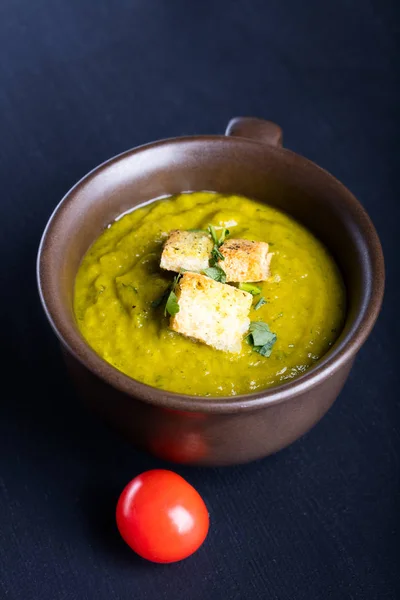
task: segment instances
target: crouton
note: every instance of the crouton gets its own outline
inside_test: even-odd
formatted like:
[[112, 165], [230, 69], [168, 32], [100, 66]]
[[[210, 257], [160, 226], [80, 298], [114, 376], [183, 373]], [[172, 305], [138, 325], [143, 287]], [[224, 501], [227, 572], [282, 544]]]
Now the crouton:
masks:
[[240, 354], [243, 335], [247, 332], [250, 322], [248, 316], [252, 301], [252, 295], [231, 286], [220, 283], [203, 275], [192, 273], [185, 273], [182, 277], [176, 291], [179, 305], [179, 312], [171, 318], [170, 326], [173, 331], [200, 341], [219, 350]]
[[241, 239], [227, 239], [220, 248], [220, 251], [225, 258], [219, 262], [219, 266], [226, 272], [226, 282], [253, 282], [264, 281], [269, 277], [270, 271], [270, 262], [273, 254], [268, 252], [269, 248], [268, 243], [262, 242], [257, 242]]
[[189, 231], [175, 230], [170, 232], [169, 236], [165, 243], [161, 258], [160, 267], [166, 270], [178, 272], [182, 270], [200, 272], [208, 267], [210, 255], [213, 245], [211, 238], [207, 232], [203, 231]]

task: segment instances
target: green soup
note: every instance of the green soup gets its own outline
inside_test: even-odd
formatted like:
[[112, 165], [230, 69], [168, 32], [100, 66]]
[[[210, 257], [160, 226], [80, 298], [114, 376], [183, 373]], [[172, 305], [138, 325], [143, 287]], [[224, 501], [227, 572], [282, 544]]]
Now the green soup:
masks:
[[[127, 375], [149, 385], [175, 392], [204, 396], [229, 396], [264, 389], [299, 376], [324, 355], [337, 337], [342, 327], [345, 310], [345, 295], [343, 283], [337, 266], [325, 247], [303, 226], [279, 210], [240, 196], [229, 196], [208, 192], [182, 194], [149, 204], [123, 216], [110, 225], [99, 237], [84, 256], [76, 278], [74, 304], [76, 318], [81, 332], [89, 344], [102, 358]], [[169, 318], [164, 316], [163, 308], [153, 308], [152, 303], [162, 294], [173, 279], [174, 273], [162, 272], [159, 266], [163, 243], [171, 229], [206, 229], [209, 223], [230, 228], [230, 237], [269, 242], [273, 254], [270, 279], [260, 284], [261, 295], [255, 296], [250, 314], [251, 321], [264, 321], [278, 337], [270, 357], [260, 356], [244, 339], [241, 355], [219, 351], [173, 332], [169, 328]], [[254, 308], [261, 296], [267, 301], [258, 310]]]

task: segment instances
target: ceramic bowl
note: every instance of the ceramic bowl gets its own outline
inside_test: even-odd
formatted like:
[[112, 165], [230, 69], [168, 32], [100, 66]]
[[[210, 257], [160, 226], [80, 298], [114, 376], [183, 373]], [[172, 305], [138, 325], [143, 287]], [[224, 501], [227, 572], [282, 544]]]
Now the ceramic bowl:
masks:
[[[40, 297], [49, 322], [60, 341], [68, 368], [78, 390], [87, 403], [138, 446], [166, 460], [186, 464], [223, 465], [241, 463], [269, 455], [292, 443], [317, 423], [335, 401], [347, 378], [357, 353], [369, 335], [380, 310], [384, 288], [384, 266], [381, 246], [375, 230], [364, 209], [348, 189], [327, 172], [308, 160], [282, 147], [282, 130], [271, 122], [250, 118], [236, 118], [229, 123], [226, 135], [186, 137], [159, 141], [125, 152], [94, 169], [71, 189], [55, 209], [45, 229], [39, 249], [37, 274]], [[73, 314], [73, 292], [75, 276], [83, 255], [105, 227], [124, 211], [155, 198], [180, 192], [210, 190], [228, 194], [241, 194], [282, 209], [301, 222], [327, 245], [340, 267], [347, 289], [347, 316], [343, 331], [328, 353], [303, 375], [291, 381], [264, 391], [233, 397], [200, 397], [171, 393], [145, 385], [121, 373], [94, 352], [80, 334]]]

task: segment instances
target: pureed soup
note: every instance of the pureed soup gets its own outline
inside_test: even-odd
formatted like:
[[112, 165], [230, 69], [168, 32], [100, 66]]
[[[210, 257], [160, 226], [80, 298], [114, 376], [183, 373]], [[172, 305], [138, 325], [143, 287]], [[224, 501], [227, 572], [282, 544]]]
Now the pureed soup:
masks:
[[[209, 192], [183, 193], [149, 204], [120, 217], [103, 232], [84, 256], [76, 277], [74, 308], [79, 329], [88, 343], [100, 356], [125, 374], [148, 385], [175, 392], [203, 396], [231, 396], [264, 389], [292, 379], [303, 373], [327, 352], [340, 333], [345, 317], [345, 290], [339, 270], [324, 245], [308, 230], [286, 214], [276, 209], [241, 196], [230, 196]], [[259, 283], [224, 283], [224, 262], [218, 254], [223, 237], [236, 240], [269, 243], [269, 278]], [[196, 237], [196, 243], [185, 247], [191, 261], [199, 239], [213, 249], [207, 272], [211, 277], [189, 273], [182, 269], [181, 275], [160, 268], [160, 260], [167, 237], [176, 230]], [[188, 315], [193, 320], [186, 324], [188, 335], [195, 319], [194, 337], [204, 334], [205, 328], [227, 323], [238, 293], [238, 302], [247, 303], [248, 319], [237, 311], [235, 323], [246, 329], [239, 341], [239, 352], [224, 351], [172, 330], [171, 323]], [[193, 315], [190, 311], [190, 301], [197, 292], [213, 302], [222, 290], [221, 301], [213, 305], [224, 312], [222, 321], [209, 322], [216, 314], [204, 314], [204, 306], [194, 305]], [[224, 341], [224, 331], [215, 329], [216, 339]], [[223, 296], [235, 297], [228, 305]], [[180, 248], [172, 243], [172, 250], [179, 254]], [[187, 280], [185, 306], [183, 283]], [[253, 244], [256, 249], [267, 244]], [[237, 243], [230, 243], [235, 251]]]

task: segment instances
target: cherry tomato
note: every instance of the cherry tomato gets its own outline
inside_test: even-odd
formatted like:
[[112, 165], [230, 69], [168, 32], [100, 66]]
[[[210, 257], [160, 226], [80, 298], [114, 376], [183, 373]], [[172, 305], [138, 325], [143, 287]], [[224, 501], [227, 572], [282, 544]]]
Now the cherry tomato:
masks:
[[168, 563], [181, 560], [189, 556], [199, 548], [206, 538], [209, 527], [209, 515], [205, 504], [198, 492], [186, 481], [179, 475], [169, 470], [155, 469], [143, 473], [134, 478], [124, 489], [118, 501], [116, 512], [117, 526], [122, 537], [129, 546], [138, 554], [144, 558], [157, 563]]

